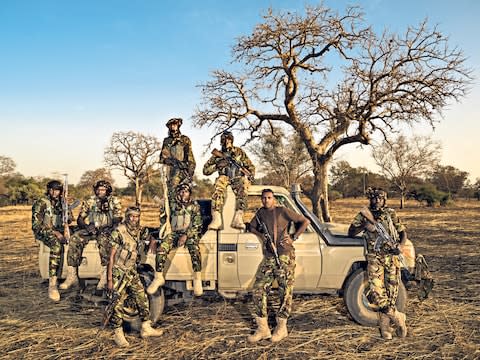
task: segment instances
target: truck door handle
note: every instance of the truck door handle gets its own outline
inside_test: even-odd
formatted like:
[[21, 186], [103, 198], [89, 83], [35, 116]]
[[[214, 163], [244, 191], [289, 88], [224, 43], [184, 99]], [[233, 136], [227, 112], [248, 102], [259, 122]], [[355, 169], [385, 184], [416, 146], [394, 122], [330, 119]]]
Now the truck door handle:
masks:
[[245, 246], [246, 249], [256, 249], [258, 248], [258, 244], [252, 243], [246, 243]]

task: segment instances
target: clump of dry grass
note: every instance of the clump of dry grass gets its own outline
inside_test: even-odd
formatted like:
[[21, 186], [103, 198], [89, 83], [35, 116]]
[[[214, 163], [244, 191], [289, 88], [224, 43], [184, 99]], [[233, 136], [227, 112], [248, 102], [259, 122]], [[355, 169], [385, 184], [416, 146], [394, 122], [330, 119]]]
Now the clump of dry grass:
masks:
[[[478, 218], [480, 202], [464, 202], [450, 208], [431, 209], [414, 206], [398, 211], [418, 249], [425, 255], [436, 279], [436, 284], [430, 298], [421, 303], [411, 292], [407, 311], [409, 334], [405, 340], [395, 338], [387, 344], [381, 339], [377, 329], [362, 327], [350, 319], [341, 298], [334, 296], [295, 296], [294, 311], [289, 323], [290, 336], [278, 345], [265, 340], [255, 345], [247, 344], [246, 337], [254, 326], [250, 314], [250, 300], [247, 296], [230, 302], [214, 295], [206, 296], [191, 303], [167, 307], [158, 325], [166, 330], [161, 338], [143, 340], [136, 334], [127, 335], [132, 347], [120, 350], [114, 346], [110, 329], [100, 331], [101, 309], [79, 298], [75, 289], [62, 292], [62, 301], [56, 305], [47, 299], [47, 283], [42, 281], [38, 274], [38, 250], [30, 230], [30, 207], [12, 207], [0, 208], [0, 331], [0, 357], [7, 359], [129, 358], [134, 359], [157, 358], [188, 359], [226, 358], [265, 359], [287, 358], [370, 359], [418, 358], [425, 359], [480, 359], [480, 297], [478, 259], [480, 254], [476, 243], [480, 237]], [[334, 220], [348, 223], [365, 201], [340, 200], [331, 204]], [[145, 209], [145, 219], [150, 226], [155, 226], [158, 215], [153, 205]]]

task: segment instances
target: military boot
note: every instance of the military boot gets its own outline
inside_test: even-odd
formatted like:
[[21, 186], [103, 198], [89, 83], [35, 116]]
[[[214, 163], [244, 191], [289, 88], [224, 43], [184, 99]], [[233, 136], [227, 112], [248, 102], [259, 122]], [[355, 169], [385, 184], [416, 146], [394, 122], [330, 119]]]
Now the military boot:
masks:
[[193, 281], [194, 293], [195, 296], [200, 296], [203, 294], [202, 281], [201, 276], [201, 272], [195, 272]]
[[101, 275], [98, 283], [96, 287], [97, 290], [102, 290], [106, 287], [107, 283], [107, 266], [102, 266]]
[[165, 284], [165, 280], [163, 275], [163, 271], [157, 272], [156, 270], [155, 274], [154, 279], [151, 283], [147, 288], [146, 292], [150, 295], [153, 295], [157, 291], [159, 287], [163, 286]]
[[288, 336], [287, 323], [287, 318], [283, 318], [277, 317], [277, 325], [275, 329], [271, 338], [272, 343], [273, 342], [278, 342]]
[[163, 330], [161, 329], [155, 329], [151, 327], [151, 321], [149, 320], [147, 321], [142, 322], [141, 329], [141, 336], [142, 338], [151, 337], [155, 337], [163, 335]]
[[212, 214], [212, 220], [208, 227], [209, 229], [216, 230], [220, 229], [222, 222], [221, 215], [219, 211], [213, 211]]
[[69, 266], [67, 268], [67, 276], [65, 280], [62, 284], [59, 285], [59, 289], [65, 290], [70, 288], [73, 284], [74, 285], [78, 284], [77, 267]]
[[235, 214], [232, 221], [231, 226], [232, 228], [241, 229], [245, 229], [245, 224], [243, 221], [243, 214], [244, 214], [243, 210], [236, 210]]
[[386, 340], [390, 340], [392, 339], [392, 335], [393, 329], [390, 325], [390, 317], [386, 314], [382, 312], [378, 312], [379, 318], [379, 325], [380, 331], [382, 338]]
[[126, 340], [122, 326], [114, 329], [114, 340], [118, 347], [129, 347], [130, 343]]
[[405, 313], [400, 312], [396, 309], [388, 313], [387, 314], [396, 328], [396, 332], [399, 337], [404, 338], [407, 336], [406, 317]]
[[57, 286], [57, 276], [53, 276], [49, 278], [49, 280], [48, 295], [50, 299], [56, 302], [58, 302], [60, 299], [60, 295]]
[[257, 328], [255, 332], [255, 333], [247, 337], [247, 341], [250, 343], [254, 343], [259, 341], [263, 339], [267, 339], [271, 338], [271, 332], [268, 325], [268, 321], [267, 317], [263, 318], [259, 317], [255, 317], [255, 320], [257, 324]]

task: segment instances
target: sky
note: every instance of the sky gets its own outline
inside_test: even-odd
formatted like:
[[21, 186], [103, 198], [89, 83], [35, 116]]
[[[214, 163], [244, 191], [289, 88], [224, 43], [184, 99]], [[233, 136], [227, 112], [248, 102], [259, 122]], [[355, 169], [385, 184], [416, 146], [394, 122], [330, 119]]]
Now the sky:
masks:
[[[0, 0], [0, 155], [9, 157], [15, 161], [17, 171], [26, 176], [49, 177], [68, 172], [70, 182], [76, 184], [84, 172], [103, 167], [103, 153], [113, 133], [119, 131], [136, 131], [163, 139], [167, 134], [166, 121], [173, 117], [183, 117], [182, 132], [191, 138], [197, 161], [196, 175], [200, 175], [206, 157], [202, 156], [213, 133], [211, 128], [198, 129], [192, 126], [191, 117], [201, 100], [199, 85], [209, 80], [209, 74], [216, 69], [231, 69], [231, 48], [238, 37], [250, 34], [268, 8], [302, 12], [305, 4], [318, 5], [319, 1], [279, 0], [224, 1], [220, 0], [100, 0]], [[472, 181], [480, 177], [480, 163], [477, 150], [480, 128], [477, 109], [480, 102], [480, 48], [477, 44], [480, 33], [480, 2], [475, 0], [389, 0], [339, 1], [324, 1], [324, 5], [342, 11], [347, 5], [356, 4], [363, 8], [367, 20], [376, 30], [405, 31], [408, 25], [415, 25], [427, 17], [430, 24], [438, 24], [439, 30], [450, 38], [450, 44], [463, 50], [475, 78], [468, 95], [460, 103], [448, 105], [434, 130], [425, 126], [414, 128], [414, 133], [431, 136], [442, 144], [442, 163], [469, 172]], [[368, 148], [350, 144], [337, 153], [336, 160], [348, 160], [353, 167], [363, 166], [376, 171]], [[124, 186], [127, 180], [116, 173], [117, 186]]]

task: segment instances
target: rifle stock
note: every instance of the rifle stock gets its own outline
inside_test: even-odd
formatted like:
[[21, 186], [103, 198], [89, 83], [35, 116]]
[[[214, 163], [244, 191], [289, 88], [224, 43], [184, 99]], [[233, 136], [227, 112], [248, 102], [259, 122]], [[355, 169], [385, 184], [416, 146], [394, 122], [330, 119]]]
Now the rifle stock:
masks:
[[160, 218], [165, 217], [165, 223], [159, 227], [159, 239], [161, 240], [166, 238], [172, 231], [170, 220], [170, 209], [168, 189], [166, 175], [166, 170], [164, 166], [161, 171], [162, 183], [163, 194], [164, 206], [164, 210], [162, 214], [160, 214]]

